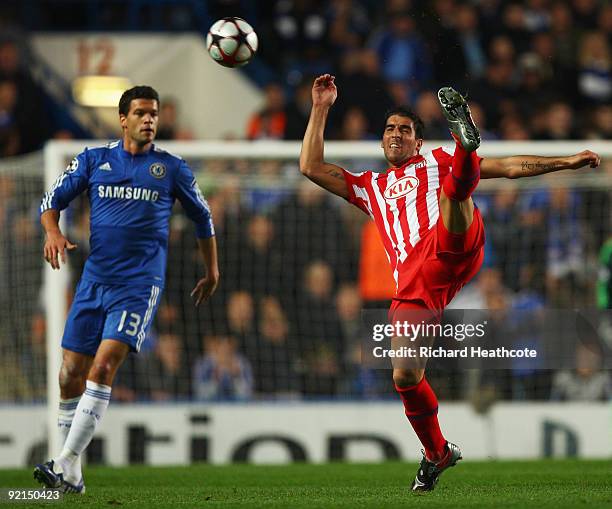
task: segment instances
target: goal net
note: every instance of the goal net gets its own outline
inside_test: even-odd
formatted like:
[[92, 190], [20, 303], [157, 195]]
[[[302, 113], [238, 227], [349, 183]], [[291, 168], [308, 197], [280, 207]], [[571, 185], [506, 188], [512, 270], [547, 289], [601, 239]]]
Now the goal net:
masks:
[[[221, 283], [212, 300], [196, 310], [189, 294], [202, 274], [193, 227], [178, 205], [172, 217], [166, 285], [152, 330], [138, 355], [131, 355], [119, 372], [113, 388], [113, 401], [246, 401], [275, 399], [394, 398], [389, 371], [365, 369], [361, 362], [362, 308], [387, 308], [394, 287], [384, 252], [368, 217], [350, 205], [311, 184], [298, 170], [299, 143], [159, 142], [159, 146], [188, 160], [212, 209], [219, 248]], [[612, 143], [582, 141], [533, 143], [486, 142], [478, 153], [486, 157], [522, 154], [556, 155], [574, 153], [589, 147], [603, 157], [601, 168], [518, 180], [482, 180], [474, 198], [486, 221], [487, 243], [484, 266], [472, 292], [459, 297], [462, 306], [541, 306], [550, 308], [595, 307], [600, 252], [611, 234]], [[0, 162], [0, 398], [14, 403], [48, 400], [50, 429], [54, 429], [58, 396], [57, 374], [61, 360], [60, 343], [67, 311], [88, 250], [88, 203], [85, 197], [76, 200], [61, 218], [66, 236], [79, 246], [59, 272], [42, 265], [42, 236], [36, 211], [43, 192], [81, 149], [104, 142], [49, 142], [43, 154]], [[549, 399], [553, 372], [498, 373], [496, 397], [506, 399]], [[326, 143], [326, 159], [353, 171], [385, 169], [378, 143]], [[440, 399], [465, 399], [471, 396], [470, 387], [483, 383], [483, 376], [462, 370], [437, 372], [431, 375]]]

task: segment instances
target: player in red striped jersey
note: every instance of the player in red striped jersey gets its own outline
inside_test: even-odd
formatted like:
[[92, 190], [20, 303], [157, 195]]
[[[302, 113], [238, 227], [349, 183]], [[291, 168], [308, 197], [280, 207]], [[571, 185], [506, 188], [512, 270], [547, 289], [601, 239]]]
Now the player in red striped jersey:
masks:
[[[587, 166], [596, 167], [600, 162], [599, 156], [589, 150], [567, 157], [518, 156], [502, 158], [481, 158], [475, 153], [481, 139], [463, 97], [448, 86], [440, 90], [438, 96], [456, 144], [421, 153], [423, 124], [420, 118], [408, 108], [401, 107], [388, 111], [381, 145], [390, 167], [385, 173], [370, 172], [353, 173], [324, 161], [324, 131], [329, 110], [338, 96], [333, 76], [326, 74], [316, 78], [312, 90], [313, 104], [300, 155], [300, 170], [308, 178], [325, 189], [344, 198], [368, 214], [375, 222], [391, 264], [397, 287], [389, 315], [391, 320], [398, 320], [398, 313], [420, 310], [430, 313], [437, 319], [453, 297], [478, 271], [483, 260], [484, 230], [482, 218], [471, 197], [480, 178], [516, 178]], [[434, 488], [441, 473], [462, 458], [459, 448], [444, 439], [437, 419], [438, 401], [424, 374], [424, 365], [408, 366], [395, 363], [393, 367], [393, 380], [404, 405], [405, 413], [424, 448], [424, 456], [412, 486], [413, 491], [428, 491]]]

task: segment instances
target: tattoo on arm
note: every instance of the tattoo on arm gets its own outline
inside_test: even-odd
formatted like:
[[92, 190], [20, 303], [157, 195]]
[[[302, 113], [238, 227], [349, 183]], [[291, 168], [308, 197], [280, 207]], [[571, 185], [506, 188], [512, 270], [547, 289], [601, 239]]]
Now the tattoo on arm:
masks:
[[327, 169], [325, 172], [332, 177], [343, 180], [344, 178], [343, 174], [339, 171], [335, 169], [331, 168], [333, 169]]
[[544, 163], [537, 162], [531, 163], [527, 161], [522, 161], [521, 166], [522, 171], [525, 173], [545, 171], [550, 171], [556, 169], [558, 166], [556, 162]]

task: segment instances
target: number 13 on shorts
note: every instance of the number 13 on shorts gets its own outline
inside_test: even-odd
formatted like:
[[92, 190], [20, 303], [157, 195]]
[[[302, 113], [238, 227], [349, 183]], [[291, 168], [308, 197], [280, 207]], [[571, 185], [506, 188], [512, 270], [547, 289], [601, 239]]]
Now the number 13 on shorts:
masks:
[[103, 339], [113, 339], [125, 342], [131, 346], [132, 350], [138, 352], [145, 340], [154, 318], [162, 288], [156, 286], [148, 287], [130, 287], [126, 286], [113, 288], [105, 294], [108, 303], [108, 307], [103, 334]]
[[[117, 330], [119, 332], [123, 332], [124, 326], [126, 326], [125, 334], [131, 336], [135, 336], [138, 332], [138, 328], [141, 322], [141, 316], [136, 313], [130, 313], [128, 318], [128, 311], [123, 311]], [[126, 319], [128, 320], [126, 325]]]

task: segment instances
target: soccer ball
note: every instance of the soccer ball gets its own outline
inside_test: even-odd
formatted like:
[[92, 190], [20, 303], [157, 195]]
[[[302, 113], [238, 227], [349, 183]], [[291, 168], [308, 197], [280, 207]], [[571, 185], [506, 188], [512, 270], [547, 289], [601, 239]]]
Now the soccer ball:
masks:
[[258, 46], [258, 39], [257, 35], [251, 26], [243, 19], [236, 17], [226, 17], [215, 22], [211, 27], [207, 35], [206, 42], [207, 50], [214, 61], [226, 67], [238, 67], [246, 65], [254, 56]]

